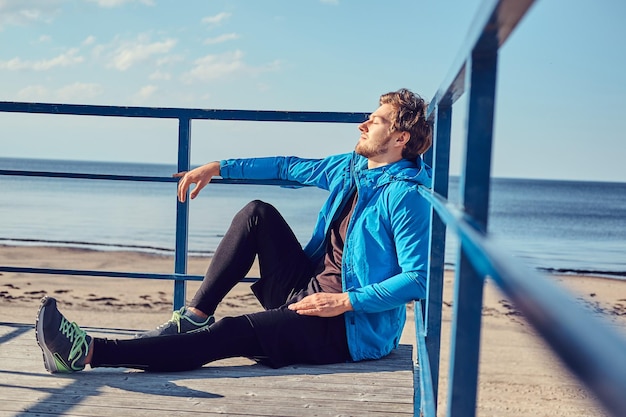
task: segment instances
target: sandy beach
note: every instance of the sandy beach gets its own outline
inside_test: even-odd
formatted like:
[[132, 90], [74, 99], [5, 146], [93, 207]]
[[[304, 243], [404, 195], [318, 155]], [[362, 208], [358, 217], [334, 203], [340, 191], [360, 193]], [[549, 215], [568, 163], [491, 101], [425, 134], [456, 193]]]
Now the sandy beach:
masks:
[[[506, 300], [491, 283], [486, 282], [484, 298], [478, 416], [601, 416], [605, 415], [592, 398], [560, 365], [511, 303]], [[21, 323], [33, 323], [41, 296], [48, 295], [56, 297], [63, 312], [71, 319], [83, 326], [131, 329], [149, 329], [165, 321], [171, 315], [173, 286], [172, 281], [23, 274], [0, 272], [0, 301], [1, 321]], [[131, 252], [108, 252], [48, 247], [22, 247], [0, 246], [0, 265], [95, 270], [169, 273], [173, 272], [173, 257]], [[622, 333], [626, 335], [626, 280], [579, 276], [552, 276], [564, 287], [592, 314], [600, 316]], [[449, 338], [449, 325], [451, 312], [453, 271], [447, 271], [444, 294], [444, 317], [442, 343], [440, 405], [445, 405]], [[220, 317], [259, 310], [260, 306], [250, 291], [249, 284], [239, 284], [224, 301], [216, 313]], [[188, 273], [203, 275], [211, 259], [191, 257], [188, 262]], [[409, 308], [409, 320], [403, 338], [403, 343], [414, 343], [412, 313]], [[199, 283], [190, 281], [187, 286], [187, 300], [192, 297]], [[258, 271], [254, 267], [250, 276], [258, 276]]]

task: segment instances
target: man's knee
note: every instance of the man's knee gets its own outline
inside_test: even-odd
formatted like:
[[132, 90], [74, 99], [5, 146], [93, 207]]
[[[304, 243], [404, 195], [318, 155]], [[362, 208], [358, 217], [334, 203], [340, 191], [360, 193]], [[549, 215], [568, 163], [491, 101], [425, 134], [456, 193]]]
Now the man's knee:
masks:
[[276, 209], [270, 204], [260, 200], [253, 200], [243, 207], [237, 215], [238, 217], [242, 217], [246, 219], [255, 218], [264, 218], [276, 212]]

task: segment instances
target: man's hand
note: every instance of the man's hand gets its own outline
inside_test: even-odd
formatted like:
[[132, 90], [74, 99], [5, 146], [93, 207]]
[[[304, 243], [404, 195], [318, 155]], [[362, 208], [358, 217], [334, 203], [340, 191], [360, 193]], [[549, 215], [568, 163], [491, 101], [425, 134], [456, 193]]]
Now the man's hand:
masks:
[[301, 300], [288, 306], [289, 309], [295, 311], [299, 314], [304, 315], [324, 317], [332, 317], [340, 315], [347, 311], [352, 311], [352, 306], [349, 299], [348, 293], [316, 293], [307, 296]]
[[176, 178], [181, 178], [178, 184], [178, 192], [177, 190], [178, 199], [181, 203], [185, 202], [187, 193], [191, 185], [196, 184], [190, 194], [190, 198], [194, 199], [198, 194], [211, 180], [213, 176], [220, 175], [220, 163], [216, 161], [196, 168], [190, 171], [185, 171], [172, 175]]

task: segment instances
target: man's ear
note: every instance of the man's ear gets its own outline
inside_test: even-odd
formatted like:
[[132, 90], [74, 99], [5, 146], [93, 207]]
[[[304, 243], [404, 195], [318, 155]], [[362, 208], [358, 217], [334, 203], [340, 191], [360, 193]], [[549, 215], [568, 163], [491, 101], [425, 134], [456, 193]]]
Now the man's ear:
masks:
[[405, 131], [404, 131], [397, 137], [396, 142], [399, 145], [404, 146], [409, 141], [410, 137], [410, 133]]

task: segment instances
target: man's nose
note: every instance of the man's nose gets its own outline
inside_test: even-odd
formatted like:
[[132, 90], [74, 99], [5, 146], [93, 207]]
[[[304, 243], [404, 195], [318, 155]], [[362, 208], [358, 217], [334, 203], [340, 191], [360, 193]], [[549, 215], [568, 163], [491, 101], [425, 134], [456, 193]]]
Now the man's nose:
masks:
[[358, 128], [361, 132], [365, 132], [367, 129], [367, 121], [366, 121], [362, 123], [358, 126]]

